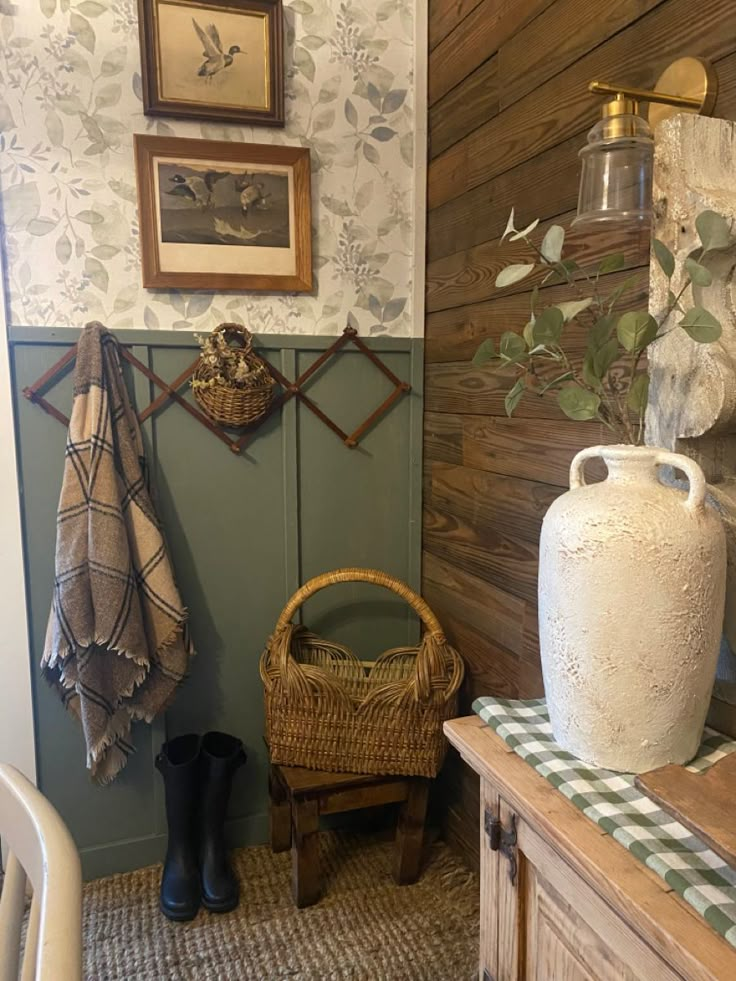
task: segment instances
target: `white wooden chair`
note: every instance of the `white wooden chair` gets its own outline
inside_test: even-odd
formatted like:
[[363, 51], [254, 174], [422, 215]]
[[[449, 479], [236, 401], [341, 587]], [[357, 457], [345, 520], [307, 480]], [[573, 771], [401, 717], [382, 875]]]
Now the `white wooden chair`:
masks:
[[[46, 798], [13, 766], [0, 763], [0, 835], [9, 851], [0, 900], [0, 981], [17, 981], [22, 963], [21, 981], [80, 981], [82, 974], [82, 888], [79, 856], [71, 835], [59, 815]], [[27, 879], [33, 890], [24, 948], [20, 942], [25, 908]]]

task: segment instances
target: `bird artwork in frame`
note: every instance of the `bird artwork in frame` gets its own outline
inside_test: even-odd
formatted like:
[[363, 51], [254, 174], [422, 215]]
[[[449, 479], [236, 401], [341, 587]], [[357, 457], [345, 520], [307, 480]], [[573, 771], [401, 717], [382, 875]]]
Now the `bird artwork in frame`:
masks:
[[146, 114], [248, 124], [284, 126], [283, 45], [283, 0], [138, 0], [144, 104]]
[[143, 277], [143, 286], [151, 288], [308, 292], [312, 287], [310, 157], [307, 148], [137, 135], [135, 139]]

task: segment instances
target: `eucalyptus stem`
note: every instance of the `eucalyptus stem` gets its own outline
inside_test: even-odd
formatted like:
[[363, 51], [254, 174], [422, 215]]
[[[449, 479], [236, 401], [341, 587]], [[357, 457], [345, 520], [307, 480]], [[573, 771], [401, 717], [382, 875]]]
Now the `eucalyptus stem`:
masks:
[[[585, 292], [581, 289], [579, 282], [572, 276], [567, 268], [561, 260], [559, 263], [550, 263], [541, 250], [531, 239], [525, 236], [524, 240], [529, 246], [538, 256], [542, 264], [555, 271], [555, 266], [561, 266], [562, 270], [569, 285], [575, 289], [582, 298]], [[587, 274], [581, 268], [581, 271], [592, 289], [594, 302], [600, 314], [603, 309], [597, 289], [597, 285], [592, 282]]]
[[[550, 271], [544, 282], [549, 282], [552, 272], [576, 294], [571, 300], [538, 308], [539, 286], [534, 287], [531, 300], [531, 318], [522, 330], [503, 330], [498, 351], [492, 338], [484, 339], [472, 360], [477, 367], [493, 360], [502, 368], [514, 365], [516, 379], [505, 400], [507, 414], [511, 415], [527, 389], [541, 396], [553, 390], [564, 414], [574, 420], [596, 419], [621, 440], [639, 444], [644, 435], [648, 380], [640, 367], [649, 345], [679, 327], [696, 343], [708, 344], [718, 339], [722, 331], [720, 321], [695, 298], [686, 311], [680, 303], [691, 286], [710, 287], [714, 277], [701, 260], [709, 252], [733, 247], [734, 238], [733, 224], [713, 211], [703, 211], [694, 222], [702, 246], [687, 256], [682, 273], [684, 280], [676, 296], [671, 285], [677, 266], [676, 258], [665, 244], [654, 238], [652, 245], [653, 255], [671, 286], [665, 311], [656, 318], [647, 309], [619, 311], [622, 299], [638, 279], [638, 273], [608, 291], [601, 288], [601, 276], [625, 267], [624, 257], [618, 254], [602, 258], [595, 269], [584, 270], [579, 263], [563, 257], [565, 230], [558, 225], [549, 226], [539, 247], [528, 235], [540, 224], [537, 219], [523, 230], [516, 229], [513, 210], [501, 240], [509, 236], [524, 241], [535, 258], [509, 264], [496, 276], [496, 287], [503, 288], [518, 283], [540, 266]], [[563, 333], [575, 322], [588, 332], [583, 364], [567, 355]], [[667, 327], [676, 310], [684, 315], [671, 327]]]
[[[692, 285], [691, 277], [687, 277], [685, 282], [681, 289], [667, 309], [659, 325], [660, 329], [665, 325], [672, 314], [677, 308], [681, 299], [688, 287]], [[677, 329], [677, 325], [658, 335], [654, 339], [653, 343], [670, 333], [673, 330]]]

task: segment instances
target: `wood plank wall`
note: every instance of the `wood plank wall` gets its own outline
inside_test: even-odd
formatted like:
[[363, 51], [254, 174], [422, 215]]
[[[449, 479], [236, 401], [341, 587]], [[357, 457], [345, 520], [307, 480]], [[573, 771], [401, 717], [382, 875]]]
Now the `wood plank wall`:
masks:
[[[502, 383], [486, 370], [474, 370], [469, 361], [480, 340], [526, 322], [532, 280], [499, 292], [492, 286], [500, 265], [525, 254], [518, 244], [497, 245], [513, 204], [521, 221], [569, 222], [576, 206], [579, 168], [577, 152], [598, 116], [599, 101], [587, 93], [587, 82], [597, 78], [650, 88], [669, 61], [686, 54], [709, 58], [716, 66], [721, 83], [716, 115], [736, 118], [736, 10], [729, 0], [625, 0], [429, 0], [429, 116], [430, 146], [427, 281], [423, 592], [466, 659], [469, 674], [462, 710], [480, 693], [529, 698], [542, 694], [536, 623], [537, 541], [544, 512], [565, 487], [570, 459], [577, 450], [605, 438], [599, 426], [566, 420], [552, 402], [524, 400], [512, 421], [504, 416]], [[475, 862], [478, 848], [478, 785], [459, 760], [450, 760], [443, 787], [447, 838]], [[648, 246], [641, 236], [616, 230], [590, 237], [574, 236], [576, 247], [591, 261], [611, 251], [625, 251], [629, 269], [647, 266]], [[561, 287], [549, 287], [542, 294], [550, 303], [566, 294]]]

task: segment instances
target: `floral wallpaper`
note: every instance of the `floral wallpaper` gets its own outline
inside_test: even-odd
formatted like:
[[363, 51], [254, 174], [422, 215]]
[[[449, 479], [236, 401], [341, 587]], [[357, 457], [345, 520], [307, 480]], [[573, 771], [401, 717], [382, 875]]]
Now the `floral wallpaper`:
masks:
[[[100, 319], [112, 328], [208, 329], [225, 320], [241, 321], [257, 332], [338, 334], [351, 316], [362, 334], [412, 334], [413, 202], [413, 0], [285, 0], [287, 125], [284, 130], [153, 118], [143, 115], [136, 0], [0, 0], [0, 190], [2, 198], [4, 259], [11, 325], [79, 326], [90, 319]], [[135, 132], [311, 147], [313, 176], [314, 258], [318, 287], [311, 295], [221, 294], [147, 291], [142, 287], [132, 137]]]

